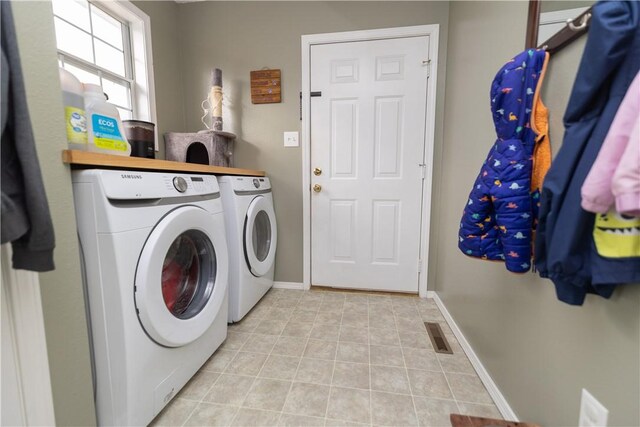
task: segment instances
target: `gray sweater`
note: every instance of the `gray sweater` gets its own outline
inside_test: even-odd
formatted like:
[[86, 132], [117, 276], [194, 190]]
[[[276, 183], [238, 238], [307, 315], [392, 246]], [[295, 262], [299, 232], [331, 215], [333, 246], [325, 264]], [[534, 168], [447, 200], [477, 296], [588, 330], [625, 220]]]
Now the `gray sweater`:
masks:
[[13, 19], [9, 1], [0, 1], [1, 39], [1, 68], [0, 72], [1, 88], [1, 149], [0, 153], [1, 199], [0, 212], [1, 234], [1, 243], [12, 242], [14, 268], [38, 271], [54, 270], [53, 251], [55, 245], [54, 232], [35, 147], [35, 143], [30, 121]]

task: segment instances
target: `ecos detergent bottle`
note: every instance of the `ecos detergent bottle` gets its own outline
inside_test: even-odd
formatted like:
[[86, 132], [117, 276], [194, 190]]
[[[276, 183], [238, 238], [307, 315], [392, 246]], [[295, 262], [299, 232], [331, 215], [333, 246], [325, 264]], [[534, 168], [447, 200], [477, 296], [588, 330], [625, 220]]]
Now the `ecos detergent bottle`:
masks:
[[125, 136], [117, 108], [113, 105], [108, 103], [102, 89], [99, 85], [84, 83], [84, 93], [85, 107], [87, 119], [88, 137], [88, 151], [125, 156], [129, 156], [131, 152], [131, 147]]

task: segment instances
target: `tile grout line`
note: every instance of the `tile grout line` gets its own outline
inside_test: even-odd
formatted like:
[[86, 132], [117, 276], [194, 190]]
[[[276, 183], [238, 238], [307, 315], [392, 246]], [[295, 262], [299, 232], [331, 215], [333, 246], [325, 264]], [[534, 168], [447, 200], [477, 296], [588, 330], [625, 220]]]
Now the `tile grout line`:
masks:
[[[285, 324], [280, 333], [277, 337], [276, 342], [272, 347], [264, 362], [255, 376], [251, 386], [250, 386], [231, 423], [232, 424], [237, 418], [241, 408], [243, 408], [245, 403], [255, 384], [267, 361], [273, 352], [278, 340], [283, 336], [284, 331], [292, 316], [299, 302], [299, 299], [298, 299], [287, 319]], [[292, 379], [290, 388], [285, 397], [285, 402], [283, 402], [283, 406], [279, 412], [278, 420], [277, 423], [279, 423], [287, 398], [291, 390], [293, 383]], [[280, 300], [280, 297], [276, 297], [276, 300], [269, 311], [273, 310], [276, 301]], [[254, 407], [249, 409], [255, 409]]]
[[370, 425], [373, 426], [373, 419], [372, 396], [373, 394], [372, 389], [373, 389], [371, 369], [371, 345], [370, 322], [369, 304], [369, 300], [367, 297], [367, 347], [369, 363], [368, 365], [369, 375], [369, 415]]
[[[404, 353], [404, 347], [401, 340], [399, 331], [397, 328], [397, 322], [396, 324], [396, 331], [398, 334], [398, 338], [400, 342], [400, 349], [402, 354], [404, 369], [409, 388], [410, 393], [417, 424], [420, 425], [419, 417], [418, 416], [417, 409], [415, 401], [415, 397], [410, 379], [408, 373], [408, 369]], [[394, 323], [396, 320], [395, 311], [393, 311], [393, 305], [392, 309], [394, 317]]]
[[[285, 402], [283, 403], [283, 407], [278, 422], [279, 422], [282, 417], [283, 412], [292, 390], [295, 382], [295, 378], [297, 377], [300, 365], [301, 365], [304, 354], [309, 342], [311, 333], [310, 332], [306, 338], [305, 344], [302, 349], [302, 353], [300, 355], [297, 366], [292, 378], [290, 387], [285, 398]], [[312, 323], [312, 330], [316, 320], [320, 310], [319, 306], [316, 314]], [[320, 306], [324, 300], [324, 294], [320, 302]], [[295, 415], [300, 415], [299, 413]], [[300, 303], [298, 302], [296, 305]], [[284, 333], [284, 328], [283, 331]]]
[[[224, 372], [240, 351], [240, 349], [236, 349], [234, 357], [227, 363], [222, 372], [218, 373], [218, 377], [216, 379], [210, 386], [200, 399], [193, 409], [189, 414], [181, 425], [185, 426], [186, 424], [193, 415], [199, 406], [204, 403], [204, 399], [217, 383]], [[215, 350], [214, 352], [207, 361], [215, 354]], [[197, 373], [201, 372], [202, 366]], [[216, 351], [223, 345], [221, 344]], [[228, 333], [227, 336], [228, 338]], [[209, 371], [204, 371], [207, 372]], [[234, 416], [235, 418], [235, 413]]]
[[[257, 376], [262, 369], [262, 366], [254, 378], [254, 380], [248, 390], [242, 402], [238, 405], [230, 424], [232, 425], [239, 413], [243, 406], [243, 404], [255, 383]], [[249, 337], [247, 339], [237, 351], [236, 356], [240, 353], [243, 347], [247, 344], [254, 334], [253, 330], [255, 330], [257, 326], [249, 333]], [[227, 365], [224, 370], [225, 372], [227, 369], [235, 359], [235, 356]], [[266, 362], [266, 358], [263, 364], [263, 366]], [[227, 374], [230, 375], [236, 375], [234, 374]], [[222, 375], [224, 372], [220, 374]]]
[[[401, 393], [392, 391], [378, 390], [373, 390], [380, 392], [399, 396], [412, 397], [412, 393]], [[212, 402], [202, 401], [202, 403], [223, 406], [238, 407], [238, 405], [228, 403]], [[452, 399], [437, 397], [432, 397], [424, 395], [416, 395], [414, 396], [438, 400], [454, 401], [456, 399]], [[368, 391], [369, 389], [345, 386], [340, 385], [336, 387], [357, 391]], [[463, 403], [467, 403], [486, 406], [492, 406], [492, 404], [483, 403], [465, 400], [459, 400]], [[298, 381], [300, 383], [323, 386], [328, 386], [328, 384], [314, 382]], [[261, 377], [258, 379], [268, 379], [282, 381], [288, 381], [283, 379], [268, 377]], [[185, 400], [191, 402], [198, 403], [201, 401], [185, 398], [180, 398], [181, 400]], [[400, 366], [382, 365], [373, 365], [376, 366], [381, 366], [402, 369]], [[366, 365], [365, 363], [349, 362], [340, 362], [347, 364], [353, 364]], [[332, 361], [325, 359], [314, 359], [315, 360], [330, 362]], [[252, 376], [244, 375], [236, 375], [239, 376], [253, 378]], [[437, 373], [437, 371], [425, 371], [421, 371]], [[253, 409], [260, 409], [258, 408], [246, 407]]]
[[[449, 388], [454, 401], [455, 401], [459, 411], [462, 413], [462, 409], [459, 403], [469, 403], [478, 405], [495, 406], [495, 402], [489, 404], [476, 402], [465, 401], [457, 398], [454, 392], [448, 377], [448, 374], [464, 375], [478, 378], [478, 373], [473, 368], [473, 375], [465, 372], [445, 371], [439, 358], [436, 354], [436, 357], [441, 368], [446, 381]], [[444, 319], [439, 307], [436, 306], [441, 318]], [[468, 360], [467, 356], [463, 351], [462, 355]], [[456, 341], [457, 344], [457, 338]]]
[[[340, 320], [338, 324], [337, 323], [338, 329], [338, 337], [336, 341], [336, 348], [332, 362], [333, 364], [331, 378], [328, 385], [329, 389], [327, 400], [327, 405], [325, 409], [325, 414], [323, 418], [323, 424], [325, 427], [327, 426], [328, 416], [327, 418], [328, 413], [329, 405], [331, 398], [332, 385], [334, 372], [335, 372], [335, 366], [339, 341], [343, 313], [344, 311], [344, 302], [343, 307], [340, 313]], [[320, 312], [320, 306], [316, 318], [314, 321], [314, 326], [315, 328], [317, 318]], [[323, 296], [323, 302], [324, 300], [324, 294]], [[322, 360], [321, 358], [317, 360]]]
[[[346, 293], [345, 296], [342, 300], [342, 310], [340, 310], [340, 323], [338, 323], [338, 341], [336, 341], [336, 351], [333, 356], [333, 370], [331, 373], [331, 380], [329, 383], [329, 399], [327, 402], [327, 409], [324, 414], [324, 423], [326, 427], [327, 421], [329, 418], [329, 404], [331, 401], [331, 393], [333, 390], [333, 379], [335, 378], [336, 370], [336, 364], [338, 361], [338, 349], [340, 346], [340, 337], [342, 334], [342, 329], [344, 317], [344, 307], [347, 300]], [[336, 419], [335, 417], [330, 419]], [[341, 421], [347, 421], [346, 419]]]
[[[239, 348], [234, 350], [235, 354], [233, 358], [226, 364], [222, 372], [218, 373], [218, 376], [215, 381], [214, 381], [203, 395], [194, 408], [189, 414], [181, 426], [185, 426], [186, 424], [193, 415], [199, 406], [204, 403], [204, 399], [217, 383], [230, 364], [235, 358], [240, 351], [240, 348], [246, 343], [242, 343], [242, 346]], [[224, 344], [224, 340], [223, 342], [209, 358], [207, 361], [212, 357], [215, 352]], [[227, 338], [228, 336], [228, 330], [227, 332]], [[199, 372], [202, 367], [200, 367]]]
[[[278, 424], [285, 413], [284, 408], [286, 404], [294, 384], [297, 376], [300, 369], [300, 365], [304, 356], [304, 352], [307, 348], [311, 334], [309, 331], [309, 336], [306, 341], [302, 348], [302, 352], [298, 361], [298, 364], [296, 365], [296, 369], [291, 380], [291, 385], [289, 386], [289, 390], [286, 395], [284, 399], [284, 403], [282, 405], [282, 409], [280, 412], [280, 416], [278, 419]], [[317, 311], [316, 309], [316, 314], [314, 318], [313, 317], [313, 322], [311, 328], [313, 331], [313, 325], [315, 325], [315, 321], [318, 317], [318, 314], [320, 310], [319, 306]], [[324, 300], [324, 294], [320, 303], [321, 305]], [[296, 309], [300, 302], [299, 299], [296, 305]], [[293, 414], [296, 415], [301, 415], [299, 414]], [[284, 332], [284, 329], [281, 331]], [[271, 351], [273, 352], [273, 348]], [[285, 327], [286, 329], [286, 324]], [[274, 347], [275, 349], [275, 344]]]
[[[440, 357], [436, 354], [437, 358], [450, 390], [452, 396], [460, 412], [462, 412], [462, 408], [460, 407], [459, 403], [468, 403], [476, 405], [496, 406], [492, 398], [492, 403], [489, 404], [477, 402], [461, 400], [457, 398], [450, 383], [448, 376], [449, 374], [462, 375], [478, 378], [478, 373], [472, 365], [473, 373], [451, 370], [444, 370], [441, 361]], [[444, 322], [446, 325], [446, 320], [443, 315], [439, 307], [436, 304], [435, 308], [438, 313], [437, 319], [433, 318], [425, 321], [441, 323]], [[468, 358], [463, 350], [462, 354], [458, 353], [459, 356], [464, 357], [468, 362]], [[458, 345], [456, 337], [454, 335], [454, 339]], [[447, 335], [445, 332], [445, 336]]]
[[[182, 423], [181, 426], [185, 426], [193, 414], [197, 409], [199, 406], [201, 402], [198, 402], [194, 407], [189, 413], [188, 415]], [[217, 382], [217, 379], [216, 380]]]
[[[235, 359], [241, 351], [244, 346], [251, 338], [252, 335], [255, 335], [253, 331], [257, 328], [257, 324], [250, 332], [243, 332], [237, 331], [240, 333], [245, 333], [249, 335], [246, 341], [243, 342], [238, 349], [235, 350], [235, 355], [226, 365], [222, 371], [213, 383], [208, 389], [199, 402], [199, 403], [190, 414], [183, 424], [183, 426], [187, 423], [197, 408], [201, 403], [204, 403], [204, 399], [215, 386], [218, 382], [227, 369]], [[242, 404], [246, 398], [246, 395], [243, 401], [235, 408], [237, 408], [231, 420], [231, 425], [235, 419], [240, 411]], [[253, 386], [253, 382], [247, 393], [247, 396], [250, 391]], [[259, 319], [263, 319], [266, 314], [265, 312]], [[254, 384], [257, 377], [257, 376], [254, 379]], [[273, 308], [273, 306], [270, 307]]]
[[[344, 301], [342, 307], [340, 314], [340, 320], [338, 324], [338, 339], [336, 343], [336, 349], [334, 355], [333, 362], [333, 366], [331, 378], [329, 384], [329, 392], [327, 402], [327, 406], [325, 410], [324, 421], [325, 427], [327, 426], [327, 422], [329, 409], [329, 405], [331, 401], [331, 395], [333, 387], [333, 381], [335, 373], [337, 357], [338, 348], [339, 346], [344, 314]], [[344, 299], [346, 302], [346, 297]]]
[[[457, 407], [459, 412], [461, 412], [461, 409], [458, 403], [458, 401], [455, 394], [452, 389], [451, 384], [447, 375], [442, 366], [440, 359], [437, 355], [437, 352], [436, 354], [436, 358], [440, 367], [452, 397], [455, 402], [456, 406]], [[440, 311], [439, 307], [437, 311]]]
[[[226, 407], [234, 407], [235, 411], [232, 417], [232, 423], [235, 421], [242, 408], [258, 410], [264, 410], [268, 412], [279, 414], [277, 422], [282, 421], [282, 417], [286, 414], [301, 416], [311, 416], [309, 415], [297, 414], [289, 412], [285, 412], [284, 408], [297, 377], [306, 350], [312, 338], [310, 333], [318, 326], [322, 327], [326, 323], [318, 323], [322, 305], [325, 301], [326, 295], [331, 294], [331, 292], [322, 293], [322, 298], [317, 302], [316, 306], [313, 310], [315, 313], [312, 321], [308, 322], [311, 324], [311, 330], [303, 336], [288, 335], [284, 336], [284, 332], [288, 324], [290, 324], [303, 299], [299, 296], [291, 306], [291, 301], [295, 299], [284, 297], [293, 294], [288, 292], [279, 292], [274, 297], [262, 314], [256, 318], [256, 323], [253, 327], [249, 326], [247, 330], [243, 329], [230, 332], [240, 333], [247, 336], [246, 340], [239, 344], [238, 349], [230, 349], [234, 354], [230, 361], [222, 368], [217, 377], [207, 389], [199, 400], [184, 398], [180, 398], [186, 401], [194, 402], [195, 406], [188, 414], [182, 425], [184, 425], [191, 419], [198, 408], [204, 403], [210, 403], [203, 400], [220, 381], [221, 376], [226, 373], [230, 375], [227, 370], [233, 361], [237, 358], [240, 353], [249, 353], [266, 355], [265, 361], [261, 365], [256, 375], [237, 374], [239, 376], [250, 377], [253, 379], [247, 392], [238, 406], [230, 404], [211, 402], [213, 404]], [[267, 361], [274, 354], [274, 350], [278, 340], [283, 337], [298, 338], [304, 338], [304, 344], [288, 391], [282, 408], [278, 411], [270, 409], [251, 408], [244, 406], [248, 397], [263, 371]], [[441, 359], [436, 353], [436, 358], [438, 361], [439, 371], [444, 377], [452, 397], [451, 399], [444, 399], [427, 396], [419, 396], [414, 393], [409, 378], [405, 355], [405, 348], [400, 337], [400, 331], [397, 323], [399, 317], [407, 320], [412, 319], [416, 316], [407, 316], [407, 311], [404, 307], [404, 304], [400, 304], [401, 309], [399, 309], [401, 316], [397, 316], [394, 307], [395, 299], [391, 298], [389, 301], [391, 304], [391, 310], [393, 314], [394, 330], [400, 341], [399, 346], [403, 361], [405, 375], [409, 383], [409, 394], [393, 392], [386, 392], [393, 395], [411, 396], [415, 415], [418, 422], [419, 420], [416, 403], [416, 397], [424, 397], [432, 399], [454, 402], [459, 411], [462, 412], [461, 403], [466, 403], [474, 405], [490, 407], [495, 407], [495, 402], [490, 403], [482, 402], [475, 402], [471, 400], [459, 400], [453, 391], [447, 374], [457, 374], [472, 377], [477, 377], [477, 373], [471, 374], [464, 372], [445, 372]], [[357, 341], [341, 341], [341, 330], [348, 325], [344, 323], [344, 318], [345, 310], [349, 301], [347, 297], [352, 294], [346, 294], [341, 300], [342, 304], [342, 309], [340, 312], [340, 318], [336, 326], [338, 327], [338, 336], [336, 342], [336, 347], [333, 356], [333, 368], [329, 385], [329, 394], [327, 398], [327, 404], [324, 416], [325, 426], [329, 425], [328, 420], [339, 421], [347, 421], [328, 417], [331, 394], [333, 390], [333, 383], [335, 376], [338, 350], [341, 343], [357, 343]], [[284, 307], [288, 312], [286, 318], [282, 319], [284, 324], [282, 329], [278, 335], [273, 335], [258, 333], [255, 332], [261, 322], [267, 320], [269, 316], [275, 309], [283, 309]], [[367, 308], [367, 334], [369, 381], [369, 421], [368, 425], [373, 426], [373, 399], [372, 368], [371, 347], [372, 344], [370, 330], [371, 332], [370, 323], [371, 319], [370, 310], [372, 305], [378, 301], [371, 301], [368, 297], [364, 302]], [[272, 344], [268, 353], [257, 351], [241, 351], [252, 339], [265, 336], [271, 336], [276, 338], [275, 342]], [[417, 302], [413, 301], [409, 306], [414, 308], [417, 312], [421, 321], [424, 321]], [[374, 365], [379, 366], [398, 367], [394, 365], [388, 365], [383, 363]], [[326, 386], [326, 384], [317, 383], [305, 381], [300, 382]], [[278, 305], [280, 301], [286, 301], [287, 307]], [[438, 372], [430, 369], [423, 369], [417, 368], [415, 369], [431, 372]], [[267, 375], [266, 379], [278, 380], [282, 381], [282, 378], [272, 378]], [[355, 387], [343, 387], [347, 389], [360, 390], [365, 390]], [[419, 346], [413, 347], [409, 345], [407, 348], [414, 348], [418, 350], [424, 348]], [[411, 329], [402, 331], [410, 333], [417, 333]], [[393, 348], [394, 346], [379, 344], [379, 346]], [[309, 359], [326, 360], [311, 356], [310, 354]], [[198, 371], [202, 372], [217, 373], [213, 371], [200, 371], [202, 368]], [[332, 340], [321, 339], [321, 341], [326, 341], [331, 342]], [[360, 362], [344, 362], [359, 364]], [[441, 316], [442, 315], [438, 307], [436, 307]], [[309, 309], [303, 311], [312, 312]], [[349, 327], [357, 327], [349, 324]], [[385, 328], [373, 328], [385, 330]], [[260, 301], [256, 306], [260, 306]], [[296, 322], [301, 322], [304, 320], [300, 320]], [[320, 416], [314, 417], [320, 419]], [[403, 327], [409, 326], [405, 324]]]

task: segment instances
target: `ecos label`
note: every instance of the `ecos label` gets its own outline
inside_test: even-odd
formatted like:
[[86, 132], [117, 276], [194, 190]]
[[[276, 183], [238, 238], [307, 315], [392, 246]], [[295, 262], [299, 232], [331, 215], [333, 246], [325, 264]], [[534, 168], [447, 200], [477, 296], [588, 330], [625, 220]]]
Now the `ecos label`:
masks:
[[109, 150], [126, 151], [128, 146], [121, 133], [116, 119], [110, 117], [97, 114], [92, 114], [92, 123], [94, 138], [94, 144], [100, 148]]

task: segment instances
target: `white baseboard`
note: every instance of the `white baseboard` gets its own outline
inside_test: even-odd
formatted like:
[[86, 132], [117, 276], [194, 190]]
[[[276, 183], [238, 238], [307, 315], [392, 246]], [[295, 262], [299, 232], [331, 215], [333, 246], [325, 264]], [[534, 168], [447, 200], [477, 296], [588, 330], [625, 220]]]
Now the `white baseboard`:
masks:
[[458, 341], [488, 392], [492, 398], [501, 414], [505, 420], [514, 421], [519, 421], [517, 416], [500, 390], [489, 374], [454, 320], [437, 293], [433, 291], [428, 291], [427, 298], [433, 298], [443, 315], [445, 319]]
[[274, 281], [273, 288], [282, 289], [287, 289], [302, 290], [305, 288], [304, 287], [303, 283], [299, 282], [288, 282]]

